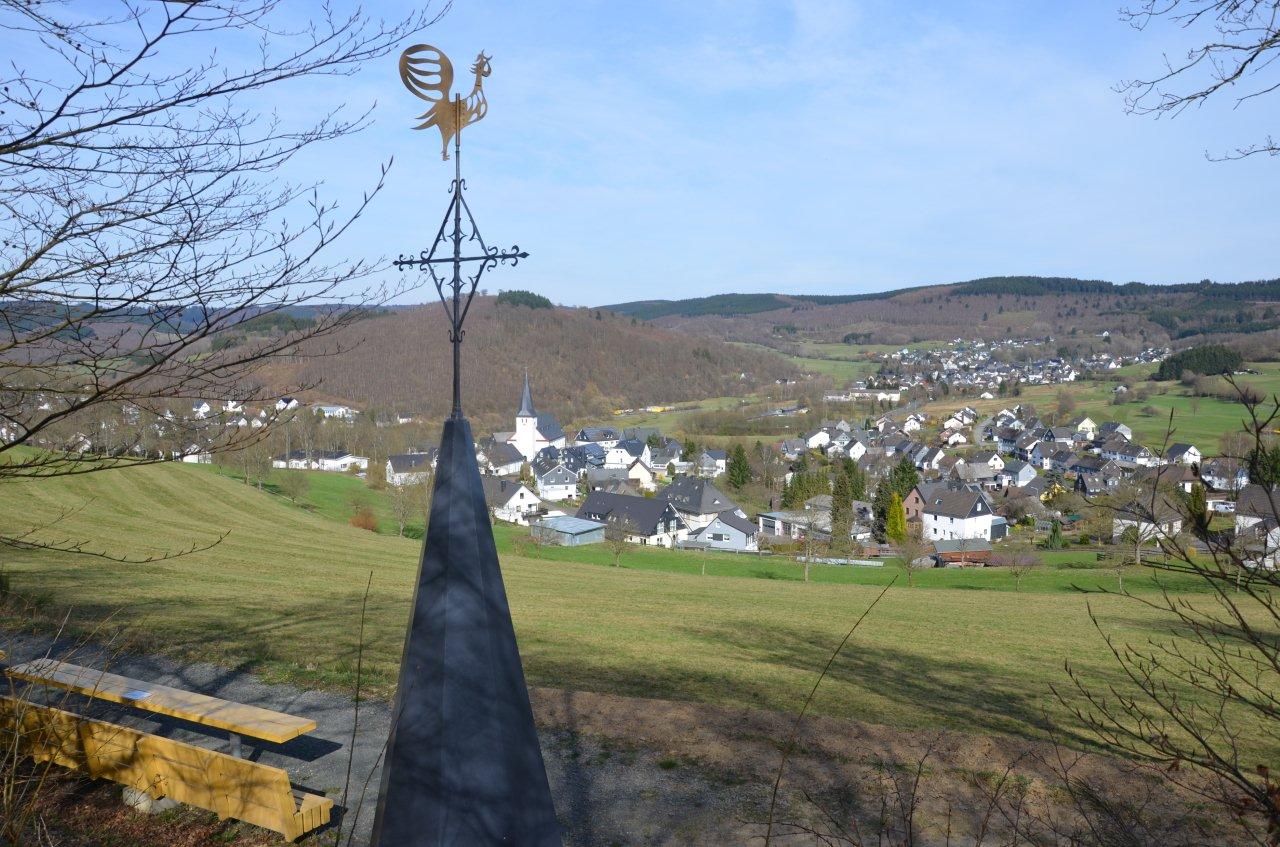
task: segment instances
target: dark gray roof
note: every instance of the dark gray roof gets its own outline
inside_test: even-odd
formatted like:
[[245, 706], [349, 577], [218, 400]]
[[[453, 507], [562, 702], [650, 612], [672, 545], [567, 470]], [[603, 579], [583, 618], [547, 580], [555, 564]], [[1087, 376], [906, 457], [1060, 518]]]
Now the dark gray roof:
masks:
[[579, 430], [575, 438], [576, 441], [586, 441], [595, 442], [607, 440], [617, 441], [620, 437], [619, 431], [611, 427], [584, 427]]
[[614, 449], [621, 449], [625, 451], [630, 455], [634, 457], [639, 457], [643, 452], [646, 446], [643, 441], [632, 438], [628, 438], [620, 441], [615, 445]]
[[563, 464], [558, 463], [550, 468], [541, 471], [535, 470], [539, 484], [546, 485], [564, 485], [576, 483], [578, 477], [576, 473]]
[[1261, 484], [1251, 484], [1243, 487], [1238, 496], [1237, 501], [1236, 514], [1264, 519], [1273, 518], [1280, 514], [1280, 489], [1273, 489], [1269, 491]]
[[928, 513], [957, 518], [967, 518], [983, 514], [989, 514], [990, 510], [982, 496], [978, 493], [967, 490], [935, 492], [930, 498], [924, 509]]
[[481, 479], [486, 504], [491, 508], [505, 505], [524, 484], [520, 482], [482, 474]]
[[607, 454], [606, 450], [598, 444], [590, 443], [591, 444], [577, 445], [572, 449], [580, 453], [584, 458], [586, 464], [598, 467], [604, 464]]
[[401, 454], [394, 454], [387, 457], [393, 473], [406, 473], [430, 467], [438, 451]]
[[520, 406], [517, 412], [517, 417], [533, 417], [537, 416], [531, 397], [531, 393], [529, 380], [527, 371], [524, 377], [523, 389], [521, 397]]
[[756, 523], [739, 515], [736, 511], [731, 510], [727, 510], [717, 515], [717, 519], [726, 525], [743, 532], [749, 536], [756, 534], [758, 528]]
[[672, 506], [664, 499], [651, 497], [634, 496], [597, 491], [589, 494], [577, 511], [576, 516], [590, 520], [627, 523], [637, 535], [655, 535], [658, 531], [658, 523]]
[[686, 513], [703, 515], [720, 513], [726, 510], [737, 510], [737, 505], [708, 479], [683, 476], [676, 478], [660, 495], [670, 502], [679, 510]]
[[564, 432], [555, 415], [551, 413], [537, 413], [537, 428], [539, 433], [550, 442], [564, 437]]
[[490, 464], [496, 466], [504, 466], [523, 461], [523, 454], [513, 445], [506, 443], [497, 443], [484, 450]]
[[[532, 468], [535, 474], [542, 474], [560, 464], [565, 465], [568, 469], [576, 474], [595, 463], [590, 460], [585, 449], [575, 446], [560, 448], [549, 446], [537, 452], [532, 463]], [[601, 452], [600, 464], [603, 464], [603, 452]]]

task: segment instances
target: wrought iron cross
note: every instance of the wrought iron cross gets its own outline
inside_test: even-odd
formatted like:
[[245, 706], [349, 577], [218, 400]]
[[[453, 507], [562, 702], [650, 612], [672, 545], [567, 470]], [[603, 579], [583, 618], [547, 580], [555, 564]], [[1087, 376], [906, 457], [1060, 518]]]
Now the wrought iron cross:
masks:
[[[460, 384], [461, 344], [465, 333], [463, 325], [481, 278], [486, 270], [510, 262], [513, 266], [529, 255], [516, 245], [505, 251], [486, 245], [463, 194], [466, 186], [461, 174], [460, 141], [463, 127], [480, 119], [487, 109], [476, 106], [482, 71], [477, 69], [477, 87], [466, 101], [459, 93], [451, 101], [437, 102], [433, 110], [437, 115], [417, 129], [432, 127], [451, 123], [454, 146], [455, 178], [451, 186], [451, 201], [431, 247], [420, 252], [418, 258], [406, 258], [402, 253], [393, 264], [401, 271], [411, 267], [425, 268], [430, 275], [450, 323], [449, 337], [453, 352], [453, 418], [462, 418]], [[433, 51], [430, 62], [438, 63], [443, 54], [425, 44], [408, 49], [402, 57], [402, 77], [409, 89], [419, 96], [421, 87], [406, 75], [405, 64], [415, 62], [415, 52]], [[464, 273], [464, 266], [474, 262], [474, 273]], [[483, 75], [488, 76], [487, 56], [483, 65]], [[440, 115], [440, 106], [451, 111]], [[450, 265], [451, 273], [440, 267]], [[470, 255], [464, 255], [464, 242]]]

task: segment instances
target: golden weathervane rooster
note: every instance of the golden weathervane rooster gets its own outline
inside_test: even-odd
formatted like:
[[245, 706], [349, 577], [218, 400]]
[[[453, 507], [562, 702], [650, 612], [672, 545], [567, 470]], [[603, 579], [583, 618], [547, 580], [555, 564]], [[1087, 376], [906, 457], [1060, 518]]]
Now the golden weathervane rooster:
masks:
[[487, 112], [487, 103], [483, 90], [483, 79], [491, 74], [490, 58], [481, 51], [471, 69], [475, 76], [473, 88], [464, 102], [460, 94], [450, 97], [454, 73], [452, 63], [442, 51], [430, 45], [418, 44], [408, 48], [400, 55], [399, 72], [405, 87], [416, 96], [431, 103], [430, 108], [417, 118], [423, 122], [414, 129], [438, 128], [442, 138], [442, 159], [449, 160], [449, 144], [465, 127], [482, 119]]

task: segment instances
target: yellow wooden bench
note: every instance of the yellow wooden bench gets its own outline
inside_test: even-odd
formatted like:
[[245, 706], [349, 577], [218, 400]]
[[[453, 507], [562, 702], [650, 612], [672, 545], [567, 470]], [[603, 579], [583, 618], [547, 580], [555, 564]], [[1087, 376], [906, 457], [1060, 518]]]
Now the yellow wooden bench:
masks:
[[45, 686], [56, 688], [227, 731], [231, 737], [233, 755], [239, 755], [239, 736], [246, 736], [280, 744], [316, 729], [316, 721], [128, 677], [53, 659], [46, 658], [11, 666], [5, 672], [9, 677]]
[[28, 703], [11, 697], [0, 697], [0, 736], [6, 744], [16, 742], [23, 754], [41, 762], [50, 762], [100, 778], [104, 778], [144, 792], [154, 798], [166, 797], [216, 813], [221, 818], [235, 818], [279, 833], [289, 842], [330, 822], [333, 800], [293, 789], [285, 770], [106, 722], [89, 719], [56, 708]]

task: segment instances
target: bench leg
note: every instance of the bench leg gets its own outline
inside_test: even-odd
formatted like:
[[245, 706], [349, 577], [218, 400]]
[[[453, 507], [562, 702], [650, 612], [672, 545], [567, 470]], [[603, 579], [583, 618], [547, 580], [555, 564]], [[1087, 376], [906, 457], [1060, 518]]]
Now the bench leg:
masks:
[[229, 739], [228, 754], [236, 758], [243, 758], [242, 753], [241, 738], [238, 733], [230, 732], [228, 734]]

